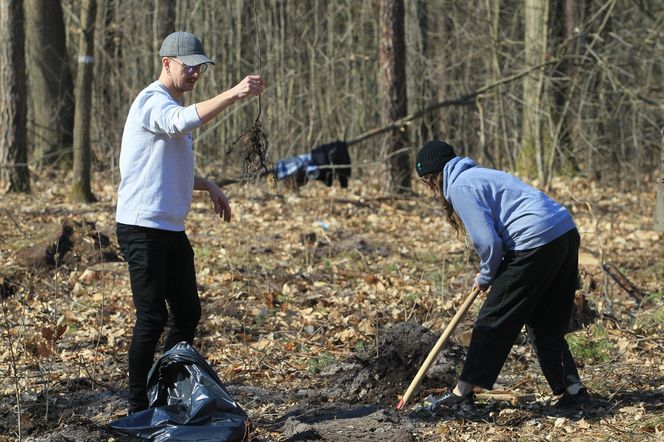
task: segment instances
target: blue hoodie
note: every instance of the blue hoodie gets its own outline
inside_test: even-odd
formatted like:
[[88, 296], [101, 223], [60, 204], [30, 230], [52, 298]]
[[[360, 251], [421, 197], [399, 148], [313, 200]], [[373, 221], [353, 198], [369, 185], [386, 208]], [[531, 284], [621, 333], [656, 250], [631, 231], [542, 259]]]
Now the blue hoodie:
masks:
[[524, 183], [516, 177], [501, 171], [480, 167], [471, 159], [464, 157], [455, 157], [444, 166], [443, 173], [444, 197], [451, 203], [462, 222], [480, 258], [480, 273], [475, 281], [482, 287], [490, 285], [493, 280], [504, 255], [509, 250], [517, 251], [533, 249], [544, 245], [576, 227], [567, 209], [540, 191]]

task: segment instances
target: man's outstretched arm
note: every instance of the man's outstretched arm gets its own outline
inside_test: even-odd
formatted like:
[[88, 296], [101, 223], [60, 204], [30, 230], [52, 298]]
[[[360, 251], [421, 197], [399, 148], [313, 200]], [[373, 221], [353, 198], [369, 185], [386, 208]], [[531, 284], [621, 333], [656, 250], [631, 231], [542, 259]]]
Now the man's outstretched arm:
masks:
[[264, 87], [264, 83], [260, 75], [248, 75], [242, 81], [232, 88], [223, 92], [216, 96], [207, 100], [195, 104], [199, 118], [204, 125], [236, 101], [251, 96], [256, 96], [262, 94]]

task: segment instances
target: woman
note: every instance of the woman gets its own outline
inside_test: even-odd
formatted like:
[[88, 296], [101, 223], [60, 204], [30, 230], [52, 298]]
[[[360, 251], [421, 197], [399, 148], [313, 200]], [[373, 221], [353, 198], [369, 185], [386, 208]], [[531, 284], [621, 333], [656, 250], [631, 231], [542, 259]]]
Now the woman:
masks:
[[554, 394], [561, 396], [556, 405], [560, 407], [580, 406], [588, 404], [588, 393], [581, 383], [575, 362], [564, 338], [572, 310], [575, 290], [577, 286], [579, 235], [571, 216], [565, 208], [544, 194], [507, 173], [478, 166], [472, 159], [457, 156], [449, 144], [436, 140], [425, 144], [417, 155], [416, 169], [419, 176], [440, 199], [447, 219], [457, 232], [466, 230], [480, 258], [480, 270], [475, 279], [475, 288], [490, 289], [477, 317], [462, 372], [454, 389], [436, 401], [439, 405], [466, 410], [474, 409], [474, 388], [491, 389], [522, 327], [526, 325], [529, 338], [533, 344], [543, 373]]

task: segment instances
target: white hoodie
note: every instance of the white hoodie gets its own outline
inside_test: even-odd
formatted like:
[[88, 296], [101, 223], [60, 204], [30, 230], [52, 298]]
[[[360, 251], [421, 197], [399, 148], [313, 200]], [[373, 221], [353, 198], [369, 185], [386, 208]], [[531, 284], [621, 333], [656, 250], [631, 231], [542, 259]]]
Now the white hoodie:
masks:
[[124, 128], [119, 164], [121, 177], [116, 213], [116, 221], [123, 224], [135, 225], [173, 231], [184, 231], [184, 220], [191, 206], [194, 181], [194, 165], [191, 131], [202, 124], [194, 104], [184, 108], [179, 102], [172, 98], [165, 87], [159, 81], [155, 81], [138, 94], [131, 107]]

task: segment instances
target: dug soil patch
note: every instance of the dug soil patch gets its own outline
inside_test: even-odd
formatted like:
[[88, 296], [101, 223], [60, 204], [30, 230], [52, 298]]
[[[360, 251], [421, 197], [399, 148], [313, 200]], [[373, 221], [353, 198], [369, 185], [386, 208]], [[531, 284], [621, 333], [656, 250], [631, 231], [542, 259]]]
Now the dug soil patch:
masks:
[[382, 409], [371, 406], [362, 406], [351, 409], [340, 409], [332, 408], [310, 411], [296, 417], [292, 416], [287, 419], [283, 427], [283, 441], [319, 440], [326, 441], [377, 441], [408, 442], [416, 440], [412, 433], [413, 426], [411, 422], [395, 411]]
[[[378, 337], [375, 348], [371, 348], [359, 354], [351, 361], [330, 367], [322, 373], [327, 379], [329, 386], [323, 390], [323, 394], [332, 400], [336, 401], [380, 403], [390, 407], [398, 402], [399, 396], [403, 394], [439, 337], [427, 328], [414, 322], [400, 322], [384, 330]], [[451, 345], [442, 350], [430, 368], [422, 382], [420, 389], [439, 388], [451, 385], [455, 380], [455, 368], [464, 357]]]

